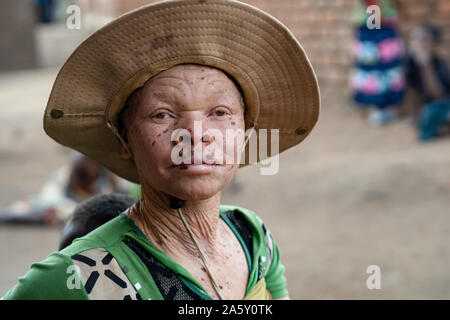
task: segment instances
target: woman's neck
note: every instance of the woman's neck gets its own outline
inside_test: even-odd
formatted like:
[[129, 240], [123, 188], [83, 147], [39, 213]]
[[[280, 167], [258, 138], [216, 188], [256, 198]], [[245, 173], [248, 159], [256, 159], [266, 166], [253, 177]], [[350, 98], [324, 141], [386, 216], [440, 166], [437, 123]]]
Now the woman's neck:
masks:
[[[169, 207], [168, 198], [164, 195], [148, 188], [143, 188], [142, 193], [142, 199], [135, 204], [130, 211], [129, 216], [142, 231], [149, 240], [163, 251], [168, 253], [185, 255], [187, 253], [195, 257], [199, 256], [197, 250], [192, 240], [177, 211]], [[203, 253], [208, 254], [214, 253], [215, 245], [217, 241], [219, 220], [220, 216], [220, 192], [214, 196], [205, 200], [191, 201], [185, 201], [181, 211], [189, 227], [198, 243], [202, 249]]]

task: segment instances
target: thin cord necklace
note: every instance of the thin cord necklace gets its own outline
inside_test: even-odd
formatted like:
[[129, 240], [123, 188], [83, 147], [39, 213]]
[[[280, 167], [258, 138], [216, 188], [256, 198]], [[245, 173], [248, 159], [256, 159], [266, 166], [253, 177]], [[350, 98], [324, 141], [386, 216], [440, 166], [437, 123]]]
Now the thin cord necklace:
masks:
[[198, 252], [204, 266], [210, 278], [212, 284], [215, 290], [218, 295], [220, 300], [223, 300], [223, 296], [222, 296], [219, 288], [207, 265], [206, 260], [195, 238], [193, 233], [190, 228], [182, 213], [180, 208], [178, 208], [177, 211], [181, 220], [182, 220], [183, 224], [188, 232], [188, 233]]
[[[207, 264], [206, 259], [197, 242], [194, 235], [189, 226], [182, 213], [181, 208], [182, 207], [179, 207], [176, 209], [181, 220], [197, 250], [199, 254], [201, 260], [210, 278], [212, 284], [220, 300], [224, 300], [219, 288]], [[251, 130], [252, 128], [252, 130], [245, 140], [243, 146], [241, 150], [241, 154], [243, 152], [252, 134], [253, 134], [255, 125], [253, 124]]]

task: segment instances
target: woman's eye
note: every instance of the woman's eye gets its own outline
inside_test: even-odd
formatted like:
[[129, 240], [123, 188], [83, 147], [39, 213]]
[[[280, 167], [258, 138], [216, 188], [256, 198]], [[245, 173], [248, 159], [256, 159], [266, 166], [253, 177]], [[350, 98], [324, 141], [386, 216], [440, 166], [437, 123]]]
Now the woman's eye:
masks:
[[228, 113], [224, 110], [218, 109], [220, 110], [215, 110], [213, 111], [213, 115], [216, 116], [221, 117], [226, 115]]
[[171, 116], [169, 114], [164, 112], [161, 112], [156, 114], [152, 117], [159, 119], [165, 119]]
[[217, 111], [215, 111], [215, 115], [220, 116], [222, 116], [226, 114], [225, 111], [219, 110]]

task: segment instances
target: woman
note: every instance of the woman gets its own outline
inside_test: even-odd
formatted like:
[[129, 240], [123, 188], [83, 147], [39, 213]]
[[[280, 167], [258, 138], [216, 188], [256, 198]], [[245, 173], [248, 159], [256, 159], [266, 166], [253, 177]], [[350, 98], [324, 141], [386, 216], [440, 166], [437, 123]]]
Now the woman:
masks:
[[[353, 49], [355, 60], [355, 65], [351, 75], [350, 85], [354, 101], [365, 111], [368, 108], [373, 108], [368, 120], [372, 125], [382, 125], [394, 120], [397, 115], [395, 106], [402, 101], [405, 89], [405, 83], [403, 65], [403, 42], [397, 31], [397, 14], [394, 3], [392, 0], [359, 0], [355, 19], [357, 24]], [[380, 16], [376, 16], [377, 11], [370, 12], [371, 6], [379, 7]], [[374, 20], [380, 23], [379, 27], [370, 25]]]
[[[245, 208], [220, 204], [220, 192], [231, 180], [241, 164], [239, 160], [243, 149], [244, 128], [262, 140], [261, 129], [279, 130], [279, 153], [297, 144], [310, 133], [317, 120], [319, 109], [319, 93], [315, 75], [303, 50], [293, 35], [278, 20], [255, 8], [237, 1], [219, 0], [204, 1], [181, 0], [159, 2], [128, 13], [95, 33], [78, 48], [65, 64], [55, 82], [44, 117], [44, 129], [54, 140], [92, 157], [120, 176], [142, 185], [142, 199], [119, 216], [36, 265], [6, 294], [5, 299], [248, 299], [289, 298], [279, 252], [273, 237], [256, 214]], [[231, 131], [239, 142], [226, 138]], [[258, 155], [258, 161], [267, 158], [266, 154]]]

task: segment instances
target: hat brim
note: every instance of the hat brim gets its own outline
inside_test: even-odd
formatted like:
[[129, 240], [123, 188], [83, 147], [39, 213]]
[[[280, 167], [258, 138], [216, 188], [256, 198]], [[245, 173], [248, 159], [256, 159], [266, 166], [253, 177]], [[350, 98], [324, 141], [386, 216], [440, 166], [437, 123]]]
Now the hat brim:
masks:
[[[142, 85], [151, 77], [175, 65], [186, 63], [193, 63], [211, 66], [225, 71], [237, 81], [243, 91], [246, 108], [245, 121], [246, 129], [254, 126], [258, 135], [260, 129], [279, 129], [279, 153], [299, 143], [307, 137], [317, 121], [320, 107], [320, 97], [318, 85], [313, 69], [302, 47], [293, 34], [279, 21], [270, 15], [252, 6], [241, 2], [228, 0], [172, 0], [153, 3], [125, 14], [94, 33], [77, 48], [63, 66], [54, 83], [44, 116], [44, 129], [49, 136], [59, 143], [93, 158], [118, 175], [128, 180], [139, 183], [139, 177], [133, 161], [121, 158], [121, 144], [107, 125], [107, 121], [114, 121], [129, 94]], [[258, 162], [268, 157], [258, 154]]]

